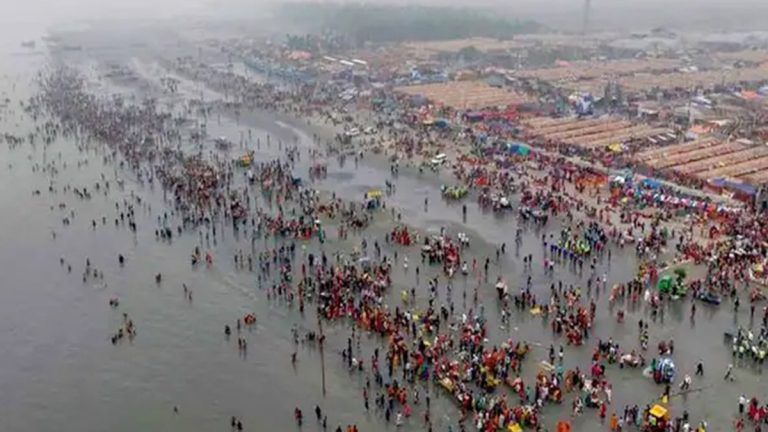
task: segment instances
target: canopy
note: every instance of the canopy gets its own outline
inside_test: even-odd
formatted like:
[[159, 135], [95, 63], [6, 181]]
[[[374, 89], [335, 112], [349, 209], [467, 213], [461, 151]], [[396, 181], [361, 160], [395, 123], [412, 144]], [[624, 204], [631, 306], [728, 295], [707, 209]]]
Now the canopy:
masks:
[[668, 411], [668, 410], [660, 405], [656, 404], [651, 408], [650, 413], [652, 415], [657, 418], [662, 418], [666, 416]]
[[710, 184], [716, 187], [726, 188], [748, 195], [754, 195], [757, 193], [757, 189], [753, 186], [748, 184], [729, 180], [724, 178], [716, 178], [709, 181]]
[[523, 156], [527, 156], [530, 152], [530, 148], [526, 144], [519, 142], [515, 142], [511, 143], [507, 143], [507, 151], [512, 154]]

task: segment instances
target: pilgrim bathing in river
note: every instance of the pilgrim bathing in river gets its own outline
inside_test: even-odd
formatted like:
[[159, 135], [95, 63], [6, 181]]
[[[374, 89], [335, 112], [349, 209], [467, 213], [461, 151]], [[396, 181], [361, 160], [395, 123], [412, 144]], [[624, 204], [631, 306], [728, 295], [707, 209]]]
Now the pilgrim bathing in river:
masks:
[[[313, 60], [322, 44], [346, 45], [328, 34], [323, 43], [310, 37], [292, 39], [290, 51], [265, 44], [262, 53], [245, 42], [207, 43], [176, 57], [159, 52], [114, 61], [97, 50], [63, 49], [80, 61], [53, 61], [42, 68], [23, 96], [10, 90], [1, 111], [8, 190], [8, 263], [34, 262], [38, 270], [8, 271], [8, 284], [45, 293], [30, 327], [10, 326], [25, 337], [42, 339], [28, 350], [56, 360], [57, 379], [28, 376], [30, 394], [52, 382], [46, 404], [23, 392], [13, 392], [35, 406], [117, 402], [151, 430], [193, 430], [452, 431], [549, 431], [594, 430], [664, 432], [768, 429], [768, 402], [760, 380], [768, 345], [768, 308], [764, 292], [768, 229], [758, 208], [691, 194], [668, 184], [647, 184], [630, 172], [606, 169], [550, 142], [528, 145], [524, 125], [535, 123], [563, 140], [570, 130], [539, 108], [535, 113], [489, 107], [467, 110], [423, 101], [394, 85], [407, 78], [396, 68], [376, 76], [389, 84], [371, 85], [373, 67], [364, 60]], [[22, 302], [7, 315], [27, 316], [31, 307]], [[64, 399], [59, 386], [83, 389]], [[606, 134], [596, 117], [591, 128], [594, 135]], [[288, 59], [299, 67], [272, 69]], [[103, 51], [121, 42], [105, 38]], [[243, 73], [245, 66], [272, 72]], [[410, 73], [427, 74], [429, 67], [413, 68]], [[328, 80], [304, 81], [322, 72]], [[446, 81], [439, 73], [427, 80]]]

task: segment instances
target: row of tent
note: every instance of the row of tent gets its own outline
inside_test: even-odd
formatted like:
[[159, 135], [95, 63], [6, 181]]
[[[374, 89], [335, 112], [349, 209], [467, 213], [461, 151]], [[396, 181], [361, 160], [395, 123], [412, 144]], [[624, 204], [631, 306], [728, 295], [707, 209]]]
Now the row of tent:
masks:
[[[684, 194], [680, 196], [661, 192], [661, 189], [664, 184], [661, 180], [653, 178], [646, 178], [635, 184], [633, 182], [634, 175], [629, 170], [625, 170], [611, 177], [611, 183], [619, 186], [626, 190], [629, 194], [638, 196], [649, 197], [657, 202], [666, 203], [677, 205], [681, 204], [687, 207], [699, 209], [708, 212], [738, 212], [742, 210], [741, 208], [728, 206], [690, 197]], [[722, 179], [715, 179], [708, 182], [714, 186], [732, 189], [737, 189], [746, 194], [753, 195], [757, 192], [755, 188], [750, 185], [732, 182]]]
[[732, 190], [749, 196], [753, 196], [757, 194], [757, 188], [754, 186], [749, 184], [731, 181], [723, 178], [717, 178], [709, 181], [711, 185], [719, 188], [723, 188]]

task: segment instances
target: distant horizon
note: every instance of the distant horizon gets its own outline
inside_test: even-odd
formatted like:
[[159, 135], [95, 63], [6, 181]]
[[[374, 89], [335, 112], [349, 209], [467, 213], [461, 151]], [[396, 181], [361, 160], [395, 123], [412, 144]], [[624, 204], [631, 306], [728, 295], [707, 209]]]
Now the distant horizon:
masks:
[[[211, 0], [135, 0], [128, 2], [113, 0], [27, 0], [23, 2], [0, 4], [0, 23], [18, 26], [28, 24], [49, 26], [78, 20], [117, 19], [167, 19], [183, 16], [203, 16], [212, 19], [258, 19], [260, 8], [269, 7], [282, 3], [295, 3], [301, 1], [243, 0], [231, 0], [224, 2], [215, 2]], [[682, 30], [713, 31], [768, 30], [768, 2], [760, 0], [732, 0], [725, 3], [721, 0], [689, 0], [679, 1], [647, 0], [591, 0], [590, 15], [590, 31], [616, 30], [639, 31], [664, 26]], [[580, 30], [583, 0], [481, 0], [472, 2], [471, 6], [464, 6], [443, 0], [399, 1], [374, 1], [361, 2], [363, 3], [397, 5], [415, 5], [491, 9], [508, 19], [533, 19], [556, 30]], [[310, 0], [318, 3], [362, 3], [341, 1]]]

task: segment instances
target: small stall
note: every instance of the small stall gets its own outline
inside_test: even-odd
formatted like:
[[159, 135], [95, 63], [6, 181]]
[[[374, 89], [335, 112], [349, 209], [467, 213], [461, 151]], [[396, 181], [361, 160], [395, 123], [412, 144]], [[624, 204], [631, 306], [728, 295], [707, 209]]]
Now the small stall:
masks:
[[669, 412], [666, 408], [656, 403], [649, 411], [643, 428], [643, 432], [662, 432], [666, 431], [670, 420]]

